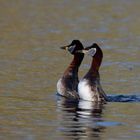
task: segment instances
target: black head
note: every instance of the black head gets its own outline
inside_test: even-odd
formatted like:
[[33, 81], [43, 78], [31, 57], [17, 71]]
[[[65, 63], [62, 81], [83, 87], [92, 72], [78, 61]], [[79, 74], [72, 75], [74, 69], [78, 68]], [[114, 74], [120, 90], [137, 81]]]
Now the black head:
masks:
[[74, 40], [71, 42], [72, 43], [66, 46], [60, 48], [63, 49], [68, 50], [71, 54], [75, 55], [73, 54], [77, 53], [78, 49], [79, 50], [85, 49], [84, 48], [82, 44], [79, 40]]
[[102, 58], [103, 57], [103, 53], [100, 47], [95, 43], [90, 46], [85, 48], [84, 51], [89, 55], [93, 57], [97, 57], [95, 56], [99, 57], [98, 56]]

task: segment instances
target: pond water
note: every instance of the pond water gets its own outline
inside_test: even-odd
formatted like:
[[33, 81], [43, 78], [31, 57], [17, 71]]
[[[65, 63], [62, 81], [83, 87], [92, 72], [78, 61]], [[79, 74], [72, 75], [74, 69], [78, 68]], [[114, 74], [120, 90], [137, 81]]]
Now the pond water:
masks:
[[[140, 140], [140, 50], [140, 32], [139, 28], [140, 22], [139, 14], [140, 0], [114, 0], [110, 1], [94, 0], [82, 0], [78, 1], [66, 0], [54, 0], [50, 1], [44, 0], [28, 0], [20, 1], [1, 0], [0, 3], [0, 140], [41, 140], [45, 139], [50, 140], [54, 140], [59, 138], [63, 140], [69, 139], [82, 140], [86, 139], [105, 140]], [[56, 96], [56, 85], [57, 81], [61, 76], [72, 59], [71, 55], [61, 50], [60, 46], [69, 44], [74, 39], [80, 39], [86, 47], [94, 42], [98, 43], [102, 48], [104, 55], [103, 62], [100, 71], [102, 87], [111, 101], [104, 105], [83, 101], [76, 103], [70, 102], [60, 97]], [[90, 57], [86, 56], [80, 68], [79, 73], [80, 78], [88, 71], [91, 61]]]

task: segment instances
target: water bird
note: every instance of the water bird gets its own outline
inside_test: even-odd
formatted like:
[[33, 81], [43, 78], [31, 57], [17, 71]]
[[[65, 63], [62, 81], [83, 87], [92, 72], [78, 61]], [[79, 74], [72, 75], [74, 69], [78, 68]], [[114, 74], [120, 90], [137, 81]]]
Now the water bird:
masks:
[[66, 50], [67, 50], [73, 55], [74, 55], [73, 59], [66, 70], [65, 71], [61, 78], [58, 80], [57, 85], [57, 93], [62, 96], [67, 97], [65, 98], [79, 100], [79, 96], [77, 92], [78, 90], [78, 82], [79, 84], [78, 73], [79, 67], [84, 57], [84, 53], [77, 53], [77, 51], [79, 51], [85, 48], [83, 47], [82, 43], [78, 40], [73, 40], [70, 45], [64, 46], [60, 48]]
[[92, 56], [92, 62], [89, 70], [85, 75], [80, 81], [78, 85], [78, 92], [80, 99], [91, 101], [100, 102], [105, 102], [107, 101], [107, 97], [105, 93], [102, 88], [101, 84], [100, 83], [100, 78], [99, 69], [102, 62], [103, 57], [103, 53], [100, 47], [95, 43], [90, 46], [82, 50], [78, 51], [80, 54], [80, 52], [82, 53], [86, 53], [91, 56]]

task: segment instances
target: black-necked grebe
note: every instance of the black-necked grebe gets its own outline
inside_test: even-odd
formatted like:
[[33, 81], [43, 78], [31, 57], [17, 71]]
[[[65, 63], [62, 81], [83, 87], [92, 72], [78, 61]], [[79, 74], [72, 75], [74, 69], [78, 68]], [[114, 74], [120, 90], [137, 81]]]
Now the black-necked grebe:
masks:
[[99, 68], [101, 64], [103, 56], [103, 53], [101, 49], [97, 44], [93, 44], [93, 45], [82, 50], [83, 53], [87, 53], [91, 56], [93, 57], [92, 63], [90, 68], [86, 75], [85, 75], [79, 83], [78, 85], [78, 89], [79, 97], [84, 100], [93, 101], [98, 102], [107, 101], [107, 97], [101, 86], [100, 81]]
[[79, 79], [78, 78], [78, 70], [81, 63], [84, 57], [84, 54], [82, 53], [77, 53], [78, 49], [79, 50], [85, 49], [84, 48], [82, 44], [79, 40], [73, 40], [71, 44], [67, 46], [61, 47], [61, 49], [63, 49], [68, 50], [73, 56], [74, 54], [74, 57], [72, 61], [68, 67], [65, 71], [63, 75], [59, 80], [57, 83], [57, 90], [58, 94], [59, 94], [70, 99], [74, 99], [78, 100], [79, 98], [79, 96], [77, 92], [78, 88]]

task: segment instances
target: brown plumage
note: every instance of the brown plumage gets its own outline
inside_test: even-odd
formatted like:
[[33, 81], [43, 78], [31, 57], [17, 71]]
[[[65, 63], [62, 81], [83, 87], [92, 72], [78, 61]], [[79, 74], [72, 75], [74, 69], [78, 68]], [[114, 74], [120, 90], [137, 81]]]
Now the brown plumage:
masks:
[[97, 44], [93, 44], [92, 46], [88, 47], [85, 49], [83, 50], [88, 52], [87, 53], [93, 57], [90, 69], [89, 70], [87, 73], [79, 83], [78, 87], [78, 91], [80, 98], [85, 99], [83, 100], [96, 101], [107, 101], [107, 97], [101, 86], [100, 82], [100, 78], [99, 69], [102, 62], [103, 54], [102, 50], [101, 49]]
[[66, 49], [73, 55], [74, 55], [73, 59], [69, 66], [68, 67], [65, 71], [63, 75], [59, 80], [57, 84], [57, 90], [58, 94], [59, 94], [70, 99], [74, 99], [78, 100], [79, 98], [79, 96], [77, 92], [77, 88], [79, 81], [78, 77], [78, 73], [79, 67], [84, 57], [84, 54], [80, 53], [77, 53], [77, 50], [82, 50], [83, 48], [83, 47], [82, 43], [78, 40], [73, 40], [71, 44], [67, 46], [63, 47], [60, 48], [65, 49]]

